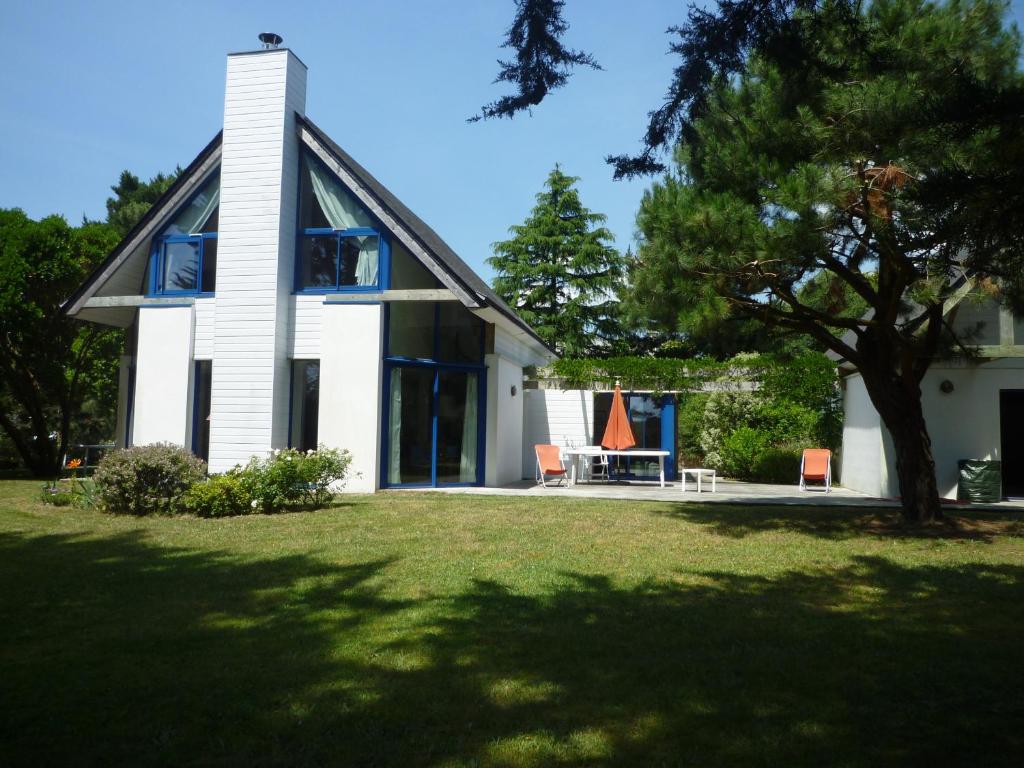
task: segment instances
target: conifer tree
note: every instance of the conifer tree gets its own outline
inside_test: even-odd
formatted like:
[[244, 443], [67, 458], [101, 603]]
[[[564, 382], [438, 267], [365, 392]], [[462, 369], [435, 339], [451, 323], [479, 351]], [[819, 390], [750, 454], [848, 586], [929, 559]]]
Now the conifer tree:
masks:
[[537, 203], [524, 223], [510, 227], [511, 239], [493, 244], [495, 255], [487, 261], [498, 273], [494, 283], [495, 291], [536, 329], [539, 335], [560, 354], [575, 356], [610, 354], [623, 336], [616, 294], [624, 275], [625, 259], [609, 242], [615, 238], [603, 225], [607, 217], [584, 208], [574, 186], [579, 178], [565, 175], [557, 165], [536, 198]]

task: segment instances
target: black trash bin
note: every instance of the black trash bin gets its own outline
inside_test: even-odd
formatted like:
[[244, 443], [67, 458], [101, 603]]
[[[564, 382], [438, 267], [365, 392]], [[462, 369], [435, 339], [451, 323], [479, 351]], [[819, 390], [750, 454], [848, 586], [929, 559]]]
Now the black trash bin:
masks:
[[984, 460], [959, 460], [958, 465], [959, 471], [958, 494], [958, 500], [976, 503], [992, 503], [1002, 501], [1002, 491], [1001, 462]]

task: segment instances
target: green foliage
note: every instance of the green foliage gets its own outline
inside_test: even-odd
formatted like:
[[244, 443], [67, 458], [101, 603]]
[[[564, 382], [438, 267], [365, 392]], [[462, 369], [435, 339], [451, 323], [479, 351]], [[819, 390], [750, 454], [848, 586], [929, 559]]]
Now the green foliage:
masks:
[[621, 284], [626, 259], [609, 243], [614, 237], [603, 225], [607, 217], [584, 208], [574, 185], [578, 178], [565, 175], [557, 166], [549, 176], [532, 212], [524, 223], [510, 228], [511, 239], [493, 244], [495, 255], [487, 260], [497, 273], [493, 289], [560, 354], [576, 355], [607, 354], [623, 341], [624, 332], [615, 295]]
[[0, 210], [0, 360], [0, 426], [28, 469], [40, 476], [55, 476], [72, 430], [82, 442], [97, 442], [109, 437], [115, 408], [117, 387], [117, 357], [123, 344], [123, 333], [118, 329], [73, 321], [59, 311], [62, 302], [116, 243], [116, 235], [103, 224], [88, 224], [73, 229], [58, 215], [34, 221], [18, 209]]
[[207, 480], [193, 484], [186, 493], [183, 500], [184, 510], [191, 514], [201, 517], [213, 518], [243, 515], [255, 512], [252, 498], [243, 479], [241, 470], [233, 470], [223, 474], [210, 476]]
[[107, 222], [117, 233], [119, 237], [124, 237], [147, 212], [150, 208], [170, 187], [183, 170], [179, 167], [169, 174], [159, 173], [147, 182], [143, 182], [134, 174], [127, 170], [122, 172], [117, 185], [110, 187], [115, 195], [107, 200], [106, 204], [107, 214]]
[[179, 513], [184, 509], [183, 496], [192, 485], [203, 479], [206, 471], [206, 464], [184, 448], [164, 443], [159, 443], [108, 452], [101, 460], [93, 476], [96, 486], [99, 503], [104, 510], [112, 513], [138, 515]]
[[750, 478], [759, 482], [782, 484], [794, 484], [799, 476], [802, 452], [800, 447], [769, 447], [762, 450], [754, 459]]
[[769, 440], [764, 431], [748, 426], [741, 426], [725, 436], [721, 446], [721, 457], [717, 467], [730, 477], [746, 478], [751, 476], [755, 462], [769, 449]]
[[317, 509], [329, 503], [347, 475], [351, 459], [349, 452], [320, 446], [316, 451], [301, 452], [293, 449], [276, 450], [267, 458], [254, 457], [246, 466], [211, 478], [192, 487], [185, 498], [185, 507], [190, 513], [203, 517], [219, 517], [257, 513], [271, 514], [299, 505]]

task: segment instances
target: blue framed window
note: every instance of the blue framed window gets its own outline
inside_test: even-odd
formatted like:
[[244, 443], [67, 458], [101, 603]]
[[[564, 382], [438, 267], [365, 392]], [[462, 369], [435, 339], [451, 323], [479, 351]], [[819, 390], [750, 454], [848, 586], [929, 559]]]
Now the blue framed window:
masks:
[[485, 323], [457, 302], [394, 302], [387, 305], [385, 319], [385, 343], [384, 410], [382, 442], [381, 485], [385, 487], [480, 485], [484, 478], [486, 402], [486, 369], [483, 364]]
[[381, 275], [387, 271], [388, 255], [388, 242], [377, 222], [321, 162], [304, 152], [300, 168], [298, 239], [296, 253], [295, 288], [296, 292], [342, 292], [377, 291], [387, 282]]
[[171, 223], [154, 238], [151, 254], [148, 284], [148, 295], [193, 295], [214, 293], [216, 280], [217, 248], [217, 234], [219, 215], [219, 172], [216, 172], [175, 216]]

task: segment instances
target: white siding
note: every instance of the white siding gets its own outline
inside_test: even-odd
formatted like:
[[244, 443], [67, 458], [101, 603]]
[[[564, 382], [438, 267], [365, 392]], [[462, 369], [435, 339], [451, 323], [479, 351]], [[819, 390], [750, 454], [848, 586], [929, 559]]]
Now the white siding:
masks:
[[382, 307], [378, 305], [349, 305], [338, 303], [323, 306], [323, 337], [337, 341], [324, 345], [321, 351], [318, 441], [330, 447], [348, 449], [352, 454], [351, 474], [344, 490], [372, 492], [379, 486], [379, 473], [382, 354]]
[[[487, 389], [485, 471], [485, 485], [497, 486], [520, 480], [523, 476], [523, 452], [524, 398], [522, 369], [520, 365], [496, 355], [488, 355], [485, 361], [487, 368]], [[516, 394], [511, 394], [514, 386]]]
[[194, 303], [195, 311], [194, 358], [198, 360], [212, 359], [214, 355], [215, 317], [215, 305], [216, 299], [212, 297], [197, 297]]
[[136, 366], [136, 388], [133, 407], [132, 444], [137, 445], [166, 442], [182, 446], [188, 445], [189, 429], [189, 402], [191, 394], [193, 307], [143, 307], [138, 310], [138, 352]]
[[585, 390], [527, 390], [524, 394], [523, 477], [532, 477], [536, 461], [533, 447], [537, 444], [553, 444], [563, 446], [593, 445], [593, 392]]
[[324, 310], [324, 295], [316, 295], [298, 294], [291, 297], [292, 316], [289, 346], [290, 357], [294, 359], [319, 359], [321, 352], [321, 332]]
[[218, 472], [286, 443], [289, 381], [288, 351], [290, 282], [293, 262], [298, 149], [293, 113], [304, 111], [306, 68], [287, 50], [231, 56], [228, 61], [222, 154], [215, 323], [210, 468]]

